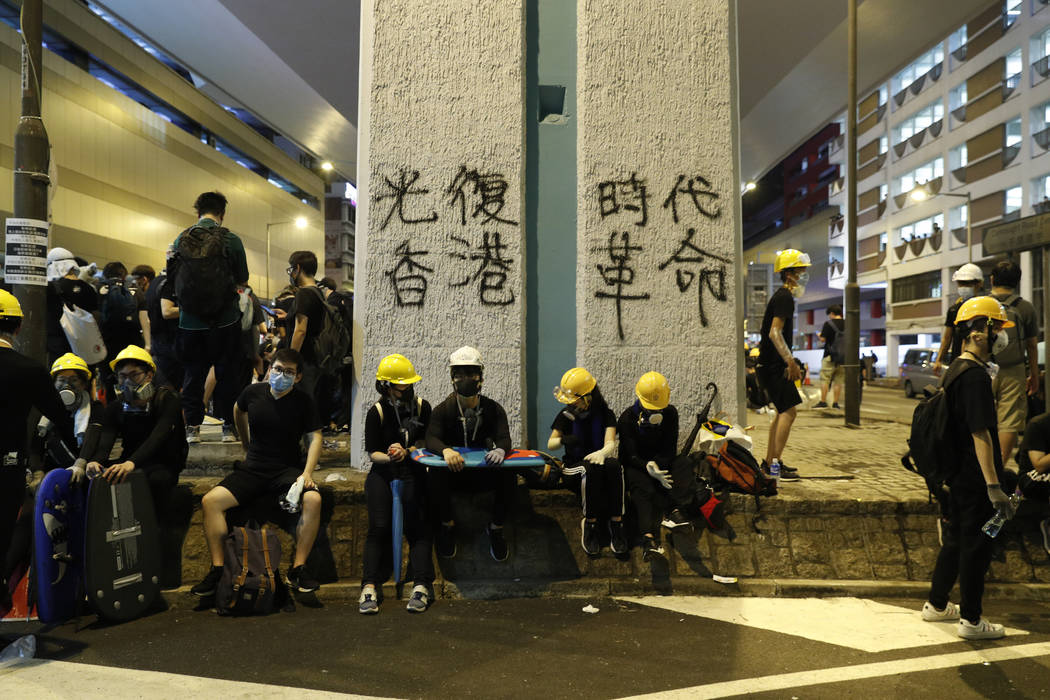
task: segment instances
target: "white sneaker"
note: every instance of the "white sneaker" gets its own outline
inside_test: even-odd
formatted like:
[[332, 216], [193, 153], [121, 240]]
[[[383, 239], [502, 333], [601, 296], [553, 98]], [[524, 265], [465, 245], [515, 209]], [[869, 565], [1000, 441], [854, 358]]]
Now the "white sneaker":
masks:
[[927, 600], [922, 609], [922, 617], [923, 621], [936, 622], [960, 620], [959, 606], [949, 601], [943, 610], [938, 610]]
[[960, 619], [957, 625], [957, 635], [962, 638], [970, 640], [995, 639], [1003, 638], [1005, 635], [1005, 629], [1003, 625], [992, 623], [982, 617], [978, 624], [974, 625], [965, 619]]
[[376, 592], [374, 586], [365, 586], [362, 590], [359, 600], [359, 613], [369, 615], [376, 614], [380, 611]]
[[411, 613], [422, 613], [426, 611], [429, 605], [430, 597], [426, 586], [422, 585], [416, 585], [412, 590], [411, 595], [406, 607], [407, 611]]

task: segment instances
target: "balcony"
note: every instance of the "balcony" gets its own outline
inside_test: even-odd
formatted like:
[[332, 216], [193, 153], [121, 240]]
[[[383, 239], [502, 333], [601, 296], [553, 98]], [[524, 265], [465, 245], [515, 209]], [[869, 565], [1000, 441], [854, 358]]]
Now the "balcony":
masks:
[[829, 240], [835, 239], [844, 233], [844, 227], [845, 217], [841, 216], [833, 217], [829, 222]]
[[[955, 64], [961, 64], [978, 54], [993, 43], [1010, 29], [1017, 19], [1003, 11], [978, 31], [968, 38], [966, 43], [951, 51], [950, 55], [954, 60]], [[953, 65], [953, 70], [958, 65]]]
[[939, 136], [943, 127], [943, 119], [939, 119], [929, 125], [925, 128], [918, 131], [893, 146], [895, 153], [899, 159], [904, 156], [910, 145], [912, 152], [919, 149], [929, 134], [931, 141]]
[[1045, 151], [1046, 150], [1050, 149], [1050, 126], [1048, 126], [1033, 134], [1033, 139], [1039, 147]]
[[[943, 178], [939, 176], [926, 182], [925, 186], [928, 191], [931, 198], [939, 194], [942, 186]], [[909, 190], [894, 196], [894, 202], [898, 210], [906, 207], [910, 201], [911, 190]]]
[[920, 94], [928, 83], [931, 84], [937, 81], [941, 77], [943, 70], [943, 61], [933, 66], [925, 73], [914, 80], [908, 85], [893, 95], [893, 100], [897, 107], [901, 107], [908, 98], [909, 93], [913, 96]]
[[940, 252], [943, 242], [943, 232], [938, 229], [928, 236], [913, 238], [907, 241], [903, 241], [893, 248], [897, 262], [905, 262]]
[[1031, 64], [1032, 70], [1032, 84], [1033, 86], [1039, 83], [1044, 79], [1050, 76], [1050, 55], [1041, 58]]

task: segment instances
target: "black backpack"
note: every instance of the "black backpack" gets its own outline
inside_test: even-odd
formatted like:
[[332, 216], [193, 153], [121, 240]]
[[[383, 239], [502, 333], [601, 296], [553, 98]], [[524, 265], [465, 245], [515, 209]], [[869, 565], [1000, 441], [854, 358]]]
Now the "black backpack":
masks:
[[222, 615], [240, 615], [267, 614], [275, 611], [283, 586], [279, 570], [281, 555], [281, 545], [275, 533], [264, 526], [260, 528], [246, 527], [236, 527], [224, 539], [224, 564], [222, 577], [216, 589], [215, 600], [217, 612]]
[[321, 330], [313, 339], [313, 356], [317, 365], [324, 374], [333, 375], [341, 372], [348, 363], [343, 361], [350, 356], [352, 338], [350, 326], [346, 324], [340, 311], [325, 299], [323, 292], [315, 286], [311, 288], [319, 295], [323, 310], [324, 318]]
[[175, 293], [181, 309], [212, 325], [217, 323], [223, 312], [236, 301], [237, 285], [228, 255], [226, 241], [228, 230], [220, 226], [213, 227], [193, 226], [180, 235], [176, 249]]
[[941, 385], [930, 395], [920, 400], [914, 411], [908, 443], [910, 450], [902, 459], [904, 466], [923, 478], [932, 497], [939, 501], [943, 509], [946, 504], [944, 486], [957, 473], [963, 454], [955, 432], [952, 428], [952, 418], [946, 392], [947, 388], [965, 372], [982, 367], [979, 363], [964, 359], [957, 359], [949, 367], [941, 381]]
[[137, 304], [132, 294], [123, 281], [117, 278], [112, 278], [105, 281], [106, 293], [101, 295], [100, 306], [100, 314], [103, 325], [110, 326], [125, 324], [137, 324]]
[[830, 319], [829, 321], [835, 330], [835, 335], [832, 341], [828, 346], [828, 351], [830, 359], [836, 366], [844, 364], [845, 360], [844, 354], [845, 334], [844, 321], [841, 319]]

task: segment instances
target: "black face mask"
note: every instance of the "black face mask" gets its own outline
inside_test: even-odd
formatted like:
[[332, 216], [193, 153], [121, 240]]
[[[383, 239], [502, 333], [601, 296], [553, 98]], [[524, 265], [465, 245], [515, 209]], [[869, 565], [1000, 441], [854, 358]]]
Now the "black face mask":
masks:
[[469, 398], [477, 395], [480, 391], [481, 381], [471, 377], [454, 379], [454, 385], [456, 393], [463, 397]]
[[392, 394], [390, 397], [394, 406], [398, 409], [399, 413], [406, 414], [410, 412], [414, 402], [414, 392], [412, 388], [409, 388], [402, 391], [400, 397], [396, 399]]

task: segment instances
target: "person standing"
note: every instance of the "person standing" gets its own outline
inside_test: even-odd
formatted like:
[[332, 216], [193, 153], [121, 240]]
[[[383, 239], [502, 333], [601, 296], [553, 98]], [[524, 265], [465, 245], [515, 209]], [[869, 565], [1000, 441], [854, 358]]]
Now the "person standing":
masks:
[[1003, 260], [994, 267], [991, 274], [991, 296], [1002, 304], [1008, 318], [1012, 323], [1006, 332], [1007, 344], [1005, 348], [994, 348], [992, 360], [999, 366], [992, 382], [998, 420], [999, 440], [1004, 464], [1010, 460], [1017, 442], [1017, 436], [1023, 429], [1027, 420], [1027, 397], [1039, 391], [1038, 346], [1039, 320], [1034, 306], [1016, 293], [1021, 277], [1021, 269], [1014, 261]]
[[839, 408], [843, 385], [844, 374], [842, 349], [845, 329], [842, 314], [842, 308], [840, 304], [835, 304], [827, 308], [828, 319], [825, 323], [819, 335], [819, 339], [825, 344], [821, 364], [820, 376], [821, 384], [821, 398], [814, 408], [824, 408], [828, 407], [826, 400], [829, 390], [833, 390], [833, 401], [832, 408]]
[[152, 355], [162, 376], [177, 390], [183, 386], [184, 374], [182, 364], [177, 357], [176, 346], [178, 331], [179, 310], [174, 293], [174, 282], [163, 272], [150, 283], [145, 293], [146, 312], [149, 317]]
[[934, 375], [939, 376], [944, 366], [950, 363], [961, 352], [961, 338], [954, 330], [956, 316], [961, 305], [966, 301], [980, 294], [983, 281], [983, 273], [980, 267], [972, 263], [966, 263], [958, 268], [952, 275], [952, 280], [956, 285], [958, 292], [958, 297], [949, 308], [946, 316], [941, 338], [941, 343], [933, 367]]
[[[999, 442], [992, 382], [986, 370], [994, 349], [1003, 347], [1006, 337], [1004, 330], [1013, 326], [998, 300], [986, 295], [965, 301], [959, 308], [954, 325], [961, 338], [961, 353], [947, 369], [944, 380], [950, 432], [946, 439], [951, 441], [961, 456], [957, 471], [947, 481], [948, 491], [947, 522], [942, 524], [942, 546], [933, 572], [928, 599], [922, 608], [922, 619], [933, 622], [957, 620], [957, 635], [966, 639], [993, 639], [1005, 636], [1005, 627], [982, 618], [982, 601], [985, 576], [992, 557], [993, 541], [980, 530], [997, 510], [1009, 519], [1014, 514], [1011, 502], [1000, 486], [1003, 464]], [[951, 603], [948, 597], [957, 580], [960, 592], [960, 604]]]
[[312, 251], [296, 251], [291, 254], [286, 272], [296, 291], [291, 313], [287, 314], [286, 320], [288, 347], [302, 354], [304, 364], [301, 390], [312, 396], [327, 427], [327, 401], [321, 400], [329, 389], [328, 382], [322, 382], [322, 373], [315, 351], [315, 341], [324, 326], [324, 295], [315, 278], [319, 263], [316, 256]]
[[65, 248], [52, 248], [47, 255], [47, 277], [49, 282], [47, 290], [47, 347], [48, 361], [52, 363], [59, 357], [73, 351], [61, 324], [63, 305], [71, 308], [78, 307], [96, 315], [99, 309], [99, 299], [95, 288], [88, 282], [79, 278], [81, 270], [73, 254]]
[[798, 470], [783, 463], [782, 458], [799, 405], [802, 401], [795, 383], [802, 379], [802, 373], [791, 352], [795, 306], [794, 299], [803, 296], [808, 278], [808, 268], [811, 264], [809, 255], [793, 248], [778, 251], [774, 264], [774, 271], [780, 274], [782, 285], [771, 297], [767, 305], [760, 331], [759, 360], [756, 372], [760, 384], [775, 408], [776, 414], [770, 425], [767, 453], [761, 468], [768, 470], [774, 462], [778, 463], [781, 481], [799, 480]]
[[197, 197], [194, 207], [199, 219], [196, 224], [180, 234], [173, 244], [174, 254], [167, 267], [174, 282], [174, 293], [179, 302], [179, 332], [177, 342], [177, 354], [183, 365], [182, 404], [186, 425], [186, 440], [190, 443], [200, 443], [200, 427], [204, 417], [204, 385], [210, 369], [214, 366], [216, 379], [215, 401], [216, 409], [223, 421], [223, 440], [236, 440], [233, 422], [233, 402], [236, 395], [237, 373], [242, 363], [241, 342], [241, 314], [236, 285], [247, 283], [249, 275], [243, 243], [238, 236], [222, 226], [227, 206], [227, 198], [219, 192], [206, 192]]

